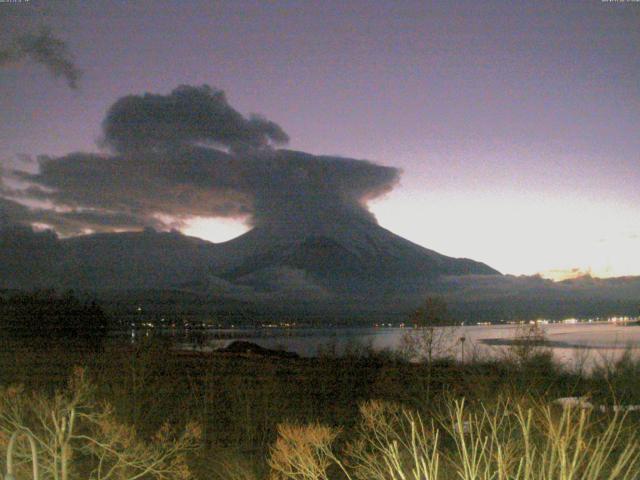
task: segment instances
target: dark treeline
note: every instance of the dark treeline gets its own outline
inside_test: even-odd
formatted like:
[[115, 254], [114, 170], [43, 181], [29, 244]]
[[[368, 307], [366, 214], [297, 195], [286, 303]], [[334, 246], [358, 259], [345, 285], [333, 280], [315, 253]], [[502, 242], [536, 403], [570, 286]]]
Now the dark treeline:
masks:
[[77, 343], [89, 346], [99, 346], [106, 336], [109, 325], [108, 317], [103, 310], [95, 301], [81, 300], [71, 291], [60, 293], [53, 290], [39, 290], [31, 292], [21, 292], [10, 294], [0, 295], [0, 325], [6, 334], [14, 339], [31, 343]]
[[[544, 318], [557, 320], [567, 318], [590, 318], [616, 316], [636, 316], [640, 314], [639, 298], [627, 284], [633, 280], [618, 279], [619, 286], [614, 280], [582, 280], [579, 288], [567, 282], [558, 284], [540, 279], [526, 280], [501, 279], [508, 286], [512, 280], [516, 286], [521, 282], [536, 288], [511, 291], [506, 286], [499, 292], [490, 291], [486, 297], [468, 286], [453, 295], [447, 288], [421, 294], [408, 294], [400, 299], [373, 292], [355, 299], [338, 297], [326, 302], [287, 301], [276, 304], [260, 301], [257, 297], [251, 300], [227, 298], [223, 295], [188, 288], [120, 290], [105, 291], [75, 290], [75, 296], [81, 303], [90, 305], [93, 298], [112, 321], [115, 328], [128, 328], [131, 324], [152, 323], [156, 326], [204, 325], [226, 327], [233, 325], [250, 327], [268, 323], [283, 323], [321, 327], [344, 326], [370, 326], [376, 323], [391, 323], [395, 325], [407, 321], [429, 296], [439, 297], [445, 300], [453, 321], [466, 323], [514, 321]], [[6, 290], [0, 298], [41, 296], [37, 303], [46, 298], [50, 291], [32, 292], [17, 290]], [[598, 294], [597, 289], [602, 285], [620, 292], [617, 298]], [[56, 298], [67, 295], [55, 294]]]

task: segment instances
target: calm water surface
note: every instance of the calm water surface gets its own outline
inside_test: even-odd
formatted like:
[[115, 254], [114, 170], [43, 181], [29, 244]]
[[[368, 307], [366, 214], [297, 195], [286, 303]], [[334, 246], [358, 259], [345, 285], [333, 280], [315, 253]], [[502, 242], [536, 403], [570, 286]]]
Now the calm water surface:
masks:
[[[199, 348], [212, 349], [224, 347], [234, 340], [247, 340], [267, 348], [288, 350], [309, 357], [316, 356], [324, 351], [340, 355], [354, 348], [369, 347], [375, 350], [395, 350], [401, 348], [403, 337], [414, 330], [407, 328], [384, 327], [380, 328], [357, 327], [351, 328], [333, 327], [329, 328], [273, 328], [216, 330], [209, 333]], [[613, 361], [618, 358], [629, 348], [640, 353], [640, 326], [596, 322], [590, 323], [540, 325], [556, 360], [569, 367], [582, 363], [592, 365], [600, 361]], [[442, 350], [461, 359], [464, 350], [465, 360], [476, 357], [505, 355], [509, 347], [499, 343], [522, 334], [522, 325], [479, 325], [456, 327], [447, 331], [440, 345]], [[180, 343], [179, 348], [196, 348], [191, 343]]]

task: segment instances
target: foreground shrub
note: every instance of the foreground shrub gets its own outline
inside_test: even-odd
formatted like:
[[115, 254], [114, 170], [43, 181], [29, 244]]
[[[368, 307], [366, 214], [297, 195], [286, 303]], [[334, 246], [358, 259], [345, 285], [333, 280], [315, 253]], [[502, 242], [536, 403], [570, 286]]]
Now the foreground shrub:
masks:
[[269, 463], [272, 470], [272, 479], [276, 480], [289, 478], [297, 480], [330, 480], [327, 471], [331, 464], [339, 462], [332, 452], [331, 447], [339, 431], [329, 427], [318, 425], [301, 426], [286, 424], [281, 424], [278, 429], [278, 438], [271, 452]]
[[361, 419], [353, 440], [338, 454], [332, 447], [338, 431], [327, 427], [282, 427], [269, 462], [275, 478], [297, 480], [326, 480], [331, 467], [335, 467], [335, 477], [363, 480], [425, 480], [446, 479], [475, 480], [629, 480], [637, 478], [640, 471], [640, 444], [637, 432], [626, 426], [627, 415], [603, 416], [587, 409], [558, 409], [545, 405], [507, 400], [471, 408], [462, 401], [451, 400], [441, 412], [433, 415], [427, 422], [418, 414], [393, 404], [374, 401], [361, 406]]
[[185, 480], [191, 478], [185, 455], [196, 447], [199, 431], [195, 425], [189, 425], [178, 435], [166, 424], [150, 440], [141, 439], [132, 427], [118, 422], [109, 405], [96, 403], [93, 397], [93, 388], [86, 378], [83, 370], [77, 369], [70, 380], [67, 389], [48, 396], [38, 392], [28, 393], [20, 388], [0, 388], [0, 451], [5, 457], [11, 436], [16, 432], [22, 433], [13, 450], [16, 468], [15, 476], [25, 478], [29, 476], [32, 454], [28, 439], [34, 440], [40, 479], [66, 480], [79, 478], [97, 480], [133, 480], [144, 478]]

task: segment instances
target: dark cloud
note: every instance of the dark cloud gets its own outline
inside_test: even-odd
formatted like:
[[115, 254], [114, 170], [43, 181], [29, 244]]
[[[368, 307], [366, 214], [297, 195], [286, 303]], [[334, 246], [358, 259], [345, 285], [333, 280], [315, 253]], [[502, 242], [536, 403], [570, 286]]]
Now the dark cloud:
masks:
[[135, 220], [131, 225], [157, 225], [163, 216], [172, 217], [178, 222], [193, 216], [216, 217], [234, 217], [253, 216], [253, 224], [284, 227], [293, 226], [299, 228], [309, 223], [347, 221], [354, 218], [366, 221], [375, 221], [365, 205], [367, 201], [384, 193], [394, 186], [398, 173], [395, 169], [357, 160], [332, 157], [317, 157], [305, 153], [282, 150], [243, 156], [232, 155], [212, 149], [197, 146], [168, 151], [106, 156], [80, 153], [58, 158], [39, 157], [39, 173], [14, 172], [14, 177], [32, 186], [21, 192], [24, 198], [50, 202], [68, 209], [88, 209], [113, 212]]
[[71, 88], [77, 88], [82, 72], [74, 65], [72, 56], [69, 52], [66, 44], [61, 40], [53, 36], [52, 32], [47, 28], [43, 28], [37, 33], [27, 33], [20, 36], [10, 45], [0, 49], [0, 67], [9, 64], [28, 58], [43, 65], [56, 77], [64, 77]]
[[[168, 216], [178, 219], [193, 216], [221, 216], [232, 217], [250, 214], [250, 198], [228, 187], [229, 180], [226, 166], [230, 166], [230, 157], [223, 152], [208, 149], [206, 158], [191, 156], [187, 152], [139, 153], [133, 156], [109, 156], [78, 153], [59, 158], [39, 157], [39, 173], [14, 172], [14, 177], [32, 186], [22, 191], [23, 200], [32, 199], [51, 202], [56, 205], [75, 210], [82, 209], [112, 212], [135, 220], [132, 224], [150, 226], [163, 226], [159, 217]], [[166, 225], [172, 228], [179, 225]]]
[[143, 220], [136, 216], [120, 212], [112, 212], [101, 209], [91, 209], [60, 211], [44, 208], [29, 207], [18, 202], [4, 198], [0, 198], [0, 229], [12, 228], [18, 226], [38, 225], [42, 228], [49, 228], [63, 235], [70, 235], [89, 232], [107, 232], [117, 230], [124, 230], [141, 229], [145, 227], [162, 228], [166, 226], [160, 221], [152, 218]]
[[16, 202], [4, 198], [0, 198], [0, 229], [6, 228], [32, 219], [28, 208]]
[[152, 219], [144, 221], [138, 217], [126, 213], [118, 212], [112, 212], [101, 210], [84, 210], [82, 211], [73, 211], [60, 213], [50, 214], [43, 218], [44, 222], [51, 225], [63, 235], [71, 235], [80, 231], [85, 232], [107, 232], [115, 230], [130, 230], [134, 229], [138, 230], [147, 227], [163, 227], [162, 221], [155, 221]]
[[[399, 174], [397, 169], [354, 159], [313, 155], [289, 150], [274, 150], [268, 146], [287, 137], [279, 127], [266, 119], [246, 119], [228, 105], [223, 93], [206, 87], [180, 87], [167, 96], [149, 95], [120, 99], [110, 110], [104, 123], [105, 141], [119, 152], [115, 154], [74, 153], [61, 157], [39, 156], [38, 173], [12, 170], [11, 176], [28, 187], [10, 194], [25, 204], [31, 201], [48, 202], [67, 212], [53, 214], [56, 227], [71, 233], [75, 230], [153, 226], [157, 228], [179, 228], [182, 221], [194, 216], [211, 217], [251, 217], [252, 224], [271, 228], [298, 229], [304, 226], [357, 221], [376, 222], [366, 205], [368, 201], [389, 191], [396, 184]], [[221, 145], [225, 149], [203, 146], [203, 142]]]
[[197, 87], [183, 85], [175, 89], [168, 95], [147, 94], [126, 96], [117, 101], [109, 110], [103, 124], [105, 144], [120, 152], [147, 149], [157, 149], [164, 146], [198, 142], [220, 145], [235, 151], [244, 151], [248, 149], [259, 149], [288, 142], [288, 137], [281, 127], [263, 117], [255, 115], [246, 118], [230, 106], [223, 91], [214, 89], [206, 85]]
[[397, 169], [378, 165], [365, 161], [337, 157], [315, 156], [300, 152], [280, 150], [269, 155], [265, 158], [257, 158], [250, 167], [249, 190], [254, 192], [254, 224], [286, 225], [291, 224], [300, 227], [310, 224], [338, 223], [355, 219], [367, 221], [376, 221], [366, 206], [366, 202], [391, 190], [396, 184], [399, 174]]

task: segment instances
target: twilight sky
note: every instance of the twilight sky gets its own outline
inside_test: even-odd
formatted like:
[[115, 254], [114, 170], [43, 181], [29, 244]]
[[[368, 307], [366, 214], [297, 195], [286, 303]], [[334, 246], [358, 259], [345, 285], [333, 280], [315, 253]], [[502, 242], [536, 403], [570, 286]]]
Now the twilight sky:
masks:
[[[383, 1], [265, 2], [184, 0], [180, 1], [33, 0], [21, 3], [0, 3], [0, 46], [45, 24], [67, 44], [83, 74], [74, 90], [39, 64], [19, 58], [0, 69], [0, 159], [4, 171], [17, 168], [37, 174], [37, 163], [26, 161], [24, 155], [60, 157], [73, 152], [100, 152], [101, 125], [108, 109], [123, 96], [150, 93], [168, 95], [179, 85], [209, 85], [224, 91], [229, 104], [243, 115], [260, 114], [281, 127], [291, 140], [285, 147], [315, 154], [364, 159], [403, 171], [394, 189], [368, 203], [380, 224], [398, 234], [441, 253], [480, 260], [505, 273], [560, 275], [560, 271], [577, 269], [601, 276], [640, 274], [640, 3], [589, 1], [467, 2]], [[206, 219], [202, 211], [180, 228], [186, 233], [219, 242], [247, 229], [239, 219]], [[386, 192], [368, 178], [361, 191]]]

